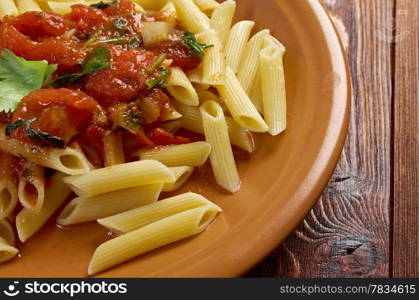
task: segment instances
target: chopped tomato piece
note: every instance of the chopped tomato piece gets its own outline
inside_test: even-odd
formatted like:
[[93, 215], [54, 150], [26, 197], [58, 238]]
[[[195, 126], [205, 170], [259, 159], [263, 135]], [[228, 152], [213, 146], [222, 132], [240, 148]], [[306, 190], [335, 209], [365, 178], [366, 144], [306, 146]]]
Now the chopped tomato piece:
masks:
[[109, 16], [113, 16], [130, 13], [134, 12], [134, 5], [132, 1], [130, 0], [121, 0], [123, 1], [118, 1], [118, 2], [104, 9], [105, 13], [109, 15]]
[[158, 127], [153, 130], [149, 135], [150, 140], [155, 144], [158, 145], [164, 145], [183, 144], [190, 143], [190, 139], [178, 136], [174, 136], [174, 135], [168, 132], [163, 129]]
[[87, 33], [91, 33], [95, 26], [102, 25], [109, 22], [109, 18], [103, 11], [103, 10], [88, 6], [80, 4], [76, 4], [71, 7], [72, 10], [68, 17], [72, 21], [76, 22], [75, 27], [79, 30]]
[[[30, 125], [31, 128], [56, 136], [63, 139], [68, 142], [76, 133], [85, 129], [101, 111], [100, 107], [94, 99], [82, 92], [62, 88], [60, 89], [42, 89], [33, 91], [29, 95], [22, 99], [13, 115], [13, 121], [24, 120], [29, 120], [36, 119]], [[26, 140], [22, 136], [22, 130], [16, 130], [14, 137]]]
[[3, 22], [8, 23], [12, 25], [20, 32], [33, 38], [44, 37], [52, 37], [61, 35], [65, 33], [68, 28], [68, 25], [62, 15], [51, 13], [32, 11], [30, 11], [16, 17], [10, 17], [8, 16], [3, 19]]

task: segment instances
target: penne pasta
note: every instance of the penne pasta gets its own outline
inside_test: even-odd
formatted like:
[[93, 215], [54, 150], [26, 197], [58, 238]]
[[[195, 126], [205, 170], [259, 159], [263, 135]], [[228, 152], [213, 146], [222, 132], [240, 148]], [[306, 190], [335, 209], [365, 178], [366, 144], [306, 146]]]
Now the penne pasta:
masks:
[[135, 4], [136, 3], [145, 9], [150, 10], [159, 10], [165, 6], [167, 4], [168, 0], [134, 0]]
[[0, 238], [0, 263], [2, 263], [8, 261], [12, 259], [18, 254], [19, 250], [16, 248], [12, 246], [7, 244]]
[[9, 15], [14, 16], [18, 14], [18, 10], [13, 0], [3, 0], [1, 1], [0, 10], [0, 18], [2, 18], [7, 15]]
[[225, 85], [220, 85], [216, 87], [221, 96], [224, 100], [231, 114], [236, 122], [242, 127], [251, 131], [258, 132], [264, 132], [268, 131], [268, 127], [265, 122], [257, 111], [251, 100], [242, 87], [239, 82], [231, 68], [227, 67], [227, 77]]
[[57, 219], [57, 223], [61, 225], [67, 225], [91, 221], [106, 217], [148, 204], [154, 203], [158, 198], [164, 184], [153, 184], [127, 189], [121, 190], [90, 197], [77, 197], [71, 200], [61, 212]]
[[205, 50], [205, 54], [202, 61], [202, 75], [201, 79], [204, 84], [212, 85], [223, 84], [225, 81], [226, 65], [221, 43], [219, 40], [215, 30], [211, 29], [203, 32], [197, 35], [196, 37], [199, 42], [209, 45], [213, 46]]
[[103, 168], [94, 170], [87, 174], [76, 176], [69, 176], [64, 178], [64, 182], [78, 195], [87, 197], [124, 189], [140, 186], [159, 183], [174, 182], [174, 175], [168, 168], [158, 161], [152, 160], [142, 160]]
[[237, 73], [240, 61], [250, 36], [252, 30], [256, 22], [244, 20], [246, 21], [241, 21], [237, 23], [233, 26], [229, 32], [227, 40], [224, 51], [225, 52], [226, 60], [227, 65], [236, 73]]
[[217, 35], [222, 46], [224, 46], [226, 42], [230, 28], [232, 23], [236, 8], [236, 2], [232, 0], [227, 0], [222, 3], [214, 9], [210, 21], [210, 27], [216, 31]]
[[15, 239], [14, 232], [12, 227], [8, 221], [4, 219], [0, 220], [0, 238], [2, 242], [12, 246], [16, 245], [15, 244]]
[[[255, 150], [255, 146], [254, 139], [252, 133], [248, 130], [241, 128], [234, 119], [229, 117], [225, 117], [228, 128], [229, 135], [231, 143], [236, 146], [250, 153]], [[200, 111], [198, 107], [192, 107], [179, 104], [175, 104], [177, 108], [182, 115], [181, 122], [182, 120], [182, 127], [190, 131], [201, 134], [204, 134], [204, 130]]]
[[213, 0], [193, 0], [200, 10], [210, 15], [214, 10], [216, 8], [220, 5], [217, 1]]
[[187, 76], [180, 67], [173, 67], [169, 69], [171, 70], [169, 77], [167, 81], [168, 85], [167, 90], [171, 95], [175, 99], [179, 102], [188, 105], [197, 106], [199, 103], [199, 99], [197, 94], [191, 82]]
[[23, 167], [23, 170], [21, 176], [19, 176], [18, 193], [18, 197], [21, 205], [34, 213], [38, 213], [41, 209], [44, 202], [45, 192], [45, 187], [44, 168], [34, 164], [30, 162], [26, 162]]
[[40, 7], [35, 0], [15, 0], [16, 4], [20, 14], [30, 11], [42, 11]]
[[249, 96], [256, 109], [257, 109], [259, 113], [263, 114], [263, 103], [262, 84], [261, 79], [260, 66], [257, 72], [255, 80]]
[[149, 205], [130, 210], [107, 218], [99, 219], [98, 223], [112, 231], [126, 233], [176, 214], [199, 207], [206, 206], [213, 206], [217, 211], [221, 211], [221, 208], [220, 208], [199, 194], [189, 192], [161, 200]]
[[283, 56], [285, 52], [285, 47], [269, 46], [260, 51], [260, 68], [263, 98], [263, 104], [264, 116], [269, 128], [269, 133], [275, 136], [285, 130], [286, 126], [286, 101], [285, 82], [283, 64]]
[[109, 166], [126, 163], [125, 162], [125, 158], [123, 150], [122, 140], [121, 136], [121, 132], [120, 131], [118, 132], [114, 132], [108, 135], [107, 135], [103, 138], [104, 154], [104, 160], [105, 166]]
[[183, 186], [188, 179], [189, 179], [192, 174], [194, 170], [194, 168], [189, 166], [182, 166], [180, 167], [174, 167], [168, 168], [173, 172], [175, 179], [175, 181], [170, 183], [165, 183], [162, 190], [164, 192], [171, 192], [176, 190]]
[[12, 213], [16, 206], [18, 202], [18, 196], [17, 189], [13, 175], [11, 171], [12, 160], [12, 156], [8, 154], [4, 153], [0, 151], [0, 220], [6, 218]]
[[42, 147], [22, 142], [18, 140], [6, 137], [4, 125], [0, 125], [0, 150], [19, 157], [20, 156], [34, 163], [45, 167], [54, 169], [60, 172], [70, 175], [75, 175], [84, 174], [90, 171], [91, 167], [89, 162], [83, 153], [75, 143], [63, 149], [48, 147]]
[[240, 179], [235, 162], [229, 138], [227, 125], [225, 120], [224, 113], [220, 105], [216, 101], [209, 100], [202, 104], [200, 108], [206, 140], [211, 146], [212, 152], [211, 150], [210, 158], [212, 169], [217, 183], [229, 192], [236, 193], [240, 188]]
[[195, 4], [193, 0], [171, 0], [176, 9], [179, 20], [185, 28], [194, 33], [199, 33], [209, 29], [209, 19]]
[[88, 269], [88, 274], [92, 275], [102, 271], [146, 252], [177, 241], [200, 233], [205, 230], [208, 226], [215, 218], [220, 210], [214, 205], [207, 205], [182, 212], [150, 224], [110, 240], [100, 245], [96, 250], [90, 262]]
[[247, 44], [241, 59], [240, 64], [240, 69], [237, 74], [237, 77], [245, 92], [249, 93], [253, 85], [259, 65], [259, 60], [258, 55], [262, 47], [264, 42], [264, 38], [269, 35], [269, 30], [265, 29], [257, 33], [251, 38]]
[[47, 188], [45, 194], [45, 199], [44, 204], [38, 214], [35, 214], [28, 209], [24, 208], [16, 215], [16, 225], [18, 236], [21, 242], [24, 242], [40, 229], [55, 212], [64, 202], [71, 193], [71, 190], [64, 184], [63, 179], [65, 175], [57, 172], [50, 180], [50, 183]]
[[67, 1], [63, 2], [49, 1], [47, 3], [52, 12], [60, 14], [66, 14], [71, 12], [71, 6], [72, 6], [76, 4], [82, 4], [86, 3], [82, 0], [78, 0], [76, 1]]
[[[208, 157], [211, 150], [211, 146], [205, 142], [200, 141], [192, 143], [179, 145], [163, 146], [150, 149], [141, 150], [136, 153], [141, 160], [153, 160], [158, 161], [169, 167], [186, 166], [193, 166], [195, 167], [203, 165], [206, 161]], [[174, 180], [170, 181], [173, 182]]]

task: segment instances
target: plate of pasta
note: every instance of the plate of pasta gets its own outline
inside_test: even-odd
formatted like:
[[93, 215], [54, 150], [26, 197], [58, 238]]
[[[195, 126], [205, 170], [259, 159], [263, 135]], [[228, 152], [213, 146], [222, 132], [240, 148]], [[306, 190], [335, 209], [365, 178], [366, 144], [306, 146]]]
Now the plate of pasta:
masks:
[[237, 277], [259, 261], [284, 239], [303, 218], [327, 184], [341, 152], [349, 120], [350, 82], [344, 51], [332, 23], [317, 0], [236, 0], [24, 0], [1, 0], [0, 8], [0, 277]]

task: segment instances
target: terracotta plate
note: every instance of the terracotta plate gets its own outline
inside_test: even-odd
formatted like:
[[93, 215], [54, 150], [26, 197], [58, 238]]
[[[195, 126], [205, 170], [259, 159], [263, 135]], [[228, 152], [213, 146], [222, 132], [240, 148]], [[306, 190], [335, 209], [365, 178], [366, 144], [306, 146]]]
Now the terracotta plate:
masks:
[[[316, 0], [239, 0], [238, 5], [238, 19], [251, 19], [256, 21], [258, 29], [267, 28], [287, 46], [285, 64], [288, 104], [288, 127], [285, 133], [275, 138], [265, 135], [257, 137], [257, 150], [255, 154], [239, 163], [239, 170], [242, 180], [242, 188], [236, 195], [229, 195], [216, 188], [207, 168], [198, 170], [190, 184], [182, 189], [202, 194], [222, 207], [224, 211], [204, 234], [160, 249], [139, 257], [99, 275], [109, 277], [175, 276], [238, 276], [258, 262], [281, 242], [302, 220], [321, 193], [332, 173], [340, 155], [346, 133], [350, 106], [350, 81], [342, 47], [333, 26], [324, 10]], [[95, 223], [59, 228], [52, 222], [23, 245], [19, 245], [21, 253], [19, 258], [0, 266], [0, 276], [31, 276], [54, 277], [87, 276], [86, 271], [91, 256], [98, 245], [109, 238], [106, 231]]]

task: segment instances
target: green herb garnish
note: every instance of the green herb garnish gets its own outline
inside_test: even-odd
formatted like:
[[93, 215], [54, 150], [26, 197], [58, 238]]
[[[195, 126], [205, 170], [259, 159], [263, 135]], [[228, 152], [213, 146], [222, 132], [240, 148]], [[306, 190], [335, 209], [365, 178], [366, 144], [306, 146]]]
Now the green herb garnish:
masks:
[[106, 68], [110, 65], [111, 57], [111, 53], [109, 49], [105, 46], [101, 46], [96, 48], [85, 58], [81, 64], [82, 70], [81, 72], [63, 75], [54, 80], [52, 84], [55, 88], [56, 87], [60, 86], [68, 82], [74, 82], [83, 76], [94, 73]]
[[125, 19], [121, 17], [120, 17], [116, 19], [113, 24], [114, 24], [115, 28], [119, 30], [123, 29], [128, 25], [128, 21]]
[[105, 2], [101, 1], [97, 3], [95, 3], [90, 5], [90, 7], [98, 8], [99, 9], [103, 9], [108, 7], [112, 5], [117, 3], [119, 1]]
[[159, 72], [158, 76], [149, 78], [146, 82], [148, 89], [159, 88], [167, 88], [168, 86], [165, 82], [165, 81], [169, 75], [169, 71], [166, 69], [161, 69]]
[[184, 39], [183, 37], [182, 43], [190, 49], [189, 53], [188, 55], [192, 57], [197, 57], [201, 58], [205, 49], [213, 47], [213, 45], [208, 45], [200, 43], [197, 41], [195, 36], [192, 32], [186, 31], [184, 34]]
[[128, 41], [128, 45], [134, 48], [139, 48], [141, 44], [141, 40], [137, 37], [133, 37]]
[[38, 130], [36, 130], [30, 127], [30, 123], [36, 120], [36, 118], [28, 120], [19, 120], [13, 123], [8, 124], [5, 131], [6, 135], [10, 136], [13, 131], [23, 126], [24, 131], [28, 137], [32, 139], [36, 143], [42, 146], [50, 147], [63, 148], [65, 147], [65, 141], [60, 138]]
[[141, 127], [142, 122], [143, 124], [143, 119], [141, 113], [138, 111], [134, 111], [133, 109], [129, 108], [128, 108], [124, 111], [123, 116], [123, 118], [126, 128], [131, 129], [129, 130], [134, 131]]
[[164, 53], [154, 58], [154, 59], [150, 66], [146, 69], [146, 71], [148, 74], [152, 74], [160, 65], [164, 60], [166, 58], [166, 54]]
[[4, 49], [0, 55], [0, 112], [13, 112], [17, 107], [21, 99], [28, 95], [32, 90], [40, 89], [51, 74], [56, 71], [57, 65], [49, 65], [47, 61], [29, 61], [15, 55], [9, 49]]

